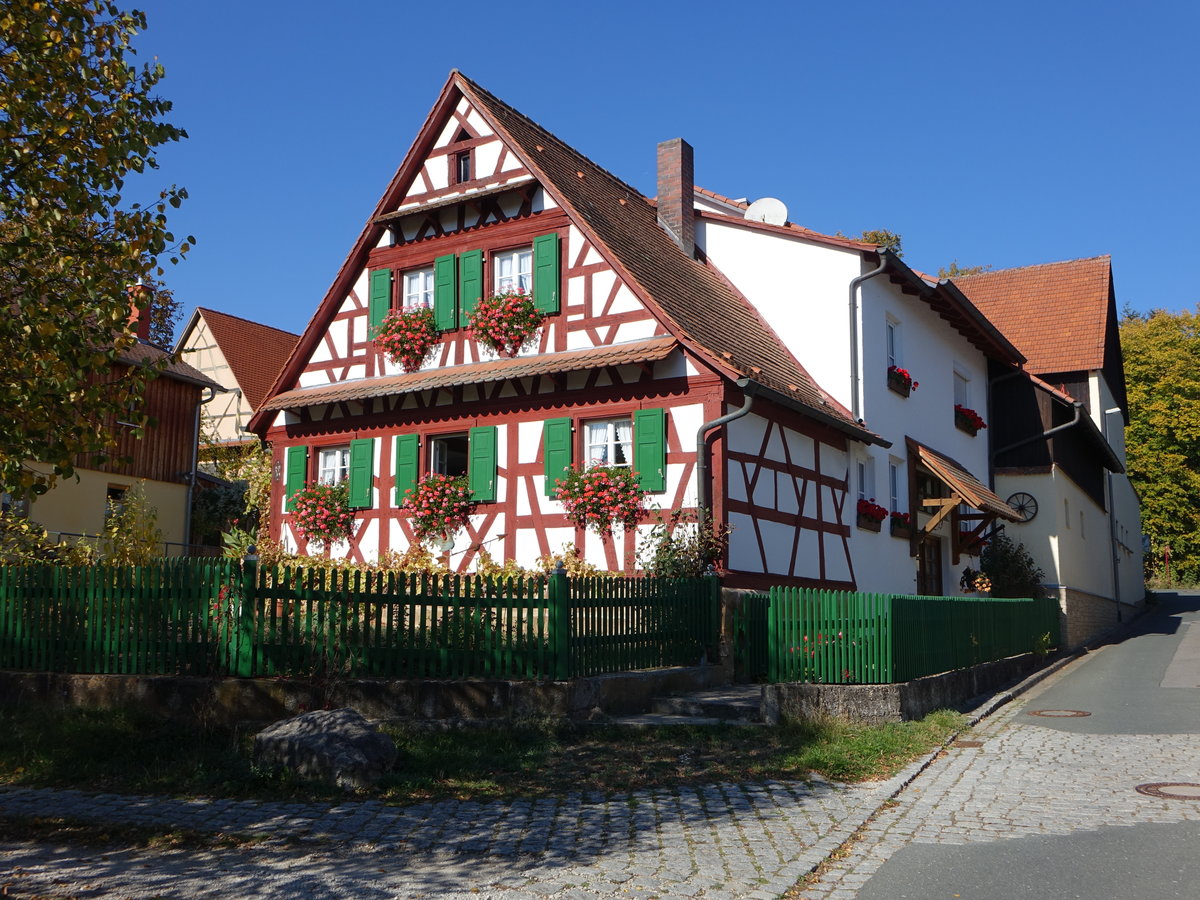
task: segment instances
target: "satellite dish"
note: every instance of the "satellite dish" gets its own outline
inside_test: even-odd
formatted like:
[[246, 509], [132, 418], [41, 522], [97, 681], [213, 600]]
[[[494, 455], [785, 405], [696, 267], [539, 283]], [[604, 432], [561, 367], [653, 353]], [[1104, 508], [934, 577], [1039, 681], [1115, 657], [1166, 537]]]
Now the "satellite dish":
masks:
[[752, 203], [745, 211], [744, 218], [749, 221], [755, 221], [775, 225], [784, 225], [787, 221], [787, 208], [783, 202], [775, 198], [769, 197], [764, 197]]

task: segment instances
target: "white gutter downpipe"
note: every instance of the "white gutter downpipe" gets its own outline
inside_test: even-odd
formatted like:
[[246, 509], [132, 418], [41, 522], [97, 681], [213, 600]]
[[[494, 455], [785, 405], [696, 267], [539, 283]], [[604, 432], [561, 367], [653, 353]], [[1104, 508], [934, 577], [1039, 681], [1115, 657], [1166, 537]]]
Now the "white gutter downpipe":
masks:
[[850, 358], [851, 368], [851, 410], [853, 419], [859, 424], [863, 423], [862, 412], [862, 405], [860, 397], [861, 385], [859, 342], [859, 286], [864, 282], [880, 274], [885, 270], [887, 263], [886, 257], [881, 253], [879, 265], [875, 269], [856, 277], [850, 282], [849, 289]]

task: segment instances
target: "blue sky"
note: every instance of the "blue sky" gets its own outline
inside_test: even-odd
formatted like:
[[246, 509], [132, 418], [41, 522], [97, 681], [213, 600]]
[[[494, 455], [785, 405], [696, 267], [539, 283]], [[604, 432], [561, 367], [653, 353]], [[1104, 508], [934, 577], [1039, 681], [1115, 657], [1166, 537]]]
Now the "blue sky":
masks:
[[798, 224], [832, 233], [884, 227], [903, 234], [906, 262], [930, 273], [951, 261], [1007, 267], [1111, 253], [1119, 303], [1183, 310], [1200, 300], [1186, 270], [1199, 185], [1196, 35], [1200, 11], [1197, 3], [925, 2], [882, 4], [715, 2], [504, 3], [318, 2], [141, 0], [150, 28], [136, 40], [140, 58], [158, 57], [168, 70], [160, 92], [176, 104], [170, 120], [190, 132], [189, 140], [163, 149], [155, 182], [185, 185], [191, 197], [169, 222], [176, 235], [195, 234], [197, 247], [164, 277], [186, 308], [204, 305], [296, 331], [303, 330], [454, 66], [637, 188], [653, 195], [655, 145], [682, 136], [695, 147], [697, 183], [733, 197], [780, 197]]

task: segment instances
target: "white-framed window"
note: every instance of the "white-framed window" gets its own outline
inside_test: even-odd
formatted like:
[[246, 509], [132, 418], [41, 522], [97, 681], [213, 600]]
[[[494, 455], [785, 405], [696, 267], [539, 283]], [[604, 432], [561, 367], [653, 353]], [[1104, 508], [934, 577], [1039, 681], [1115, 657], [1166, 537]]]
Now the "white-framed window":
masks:
[[349, 476], [349, 468], [350, 450], [349, 445], [320, 449], [318, 457], [318, 483], [333, 485], [339, 484], [347, 480]]
[[125, 508], [125, 503], [129, 488], [129, 485], [109, 485], [106, 489], [105, 523], [122, 514]]
[[517, 249], [500, 252], [493, 255], [494, 271], [494, 285], [496, 293], [520, 289], [528, 293], [532, 290], [532, 260], [533, 254], [531, 246]]
[[434, 268], [430, 267], [404, 272], [402, 308], [432, 308], [434, 299]]
[[457, 434], [441, 435], [429, 439], [430, 472], [452, 477], [468, 474], [469, 446], [469, 436], [466, 432]]
[[633, 458], [633, 426], [631, 417], [618, 419], [588, 422], [585, 426], [585, 459], [589, 465], [631, 466]]
[[902, 506], [901, 475], [901, 464], [898, 460], [890, 459], [888, 465], [889, 512], [903, 512], [907, 510]]
[[858, 499], [875, 500], [875, 480], [874, 461], [868, 458], [856, 460]]
[[956, 368], [954, 371], [954, 404], [962, 407], [973, 409], [971, 401], [971, 386], [969, 378]]
[[900, 323], [889, 316], [885, 324], [885, 332], [887, 363], [889, 367], [902, 367], [901, 338], [901, 332]]
[[472, 162], [470, 150], [461, 151], [455, 155], [455, 169], [456, 183], [464, 183], [472, 180]]

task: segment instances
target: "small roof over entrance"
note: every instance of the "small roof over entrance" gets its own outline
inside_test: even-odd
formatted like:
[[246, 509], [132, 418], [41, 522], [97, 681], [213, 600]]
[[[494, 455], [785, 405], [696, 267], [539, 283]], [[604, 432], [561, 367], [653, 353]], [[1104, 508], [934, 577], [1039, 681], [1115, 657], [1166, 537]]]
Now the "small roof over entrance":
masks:
[[[951, 521], [951, 541], [953, 564], [957, 565], [961, 554], [980, 545], [983, 533], [997, 518], [1018, 523], [1022, 519], [1002, 498], [987, 487], [957, 461], [911, 438], [906, 437], [910, 473], [910, 512], [916, 525], [917, 502], [916, 479], [918, 467], [927, 472], [943, 485], [949, 496], [921, 499], [922, 510], [932, 513], [931, 518], [922, 527], [912, 529], [911, 549], [914, 556], [917, 552], [917, 546], [924, 535], [933, 531], [948, 516]], [[977, 511], [973, 513], [960, 513], [959, 508], [963, 504]], [[969, 530], [964, 532], [960, 523], [966, 520]]]

